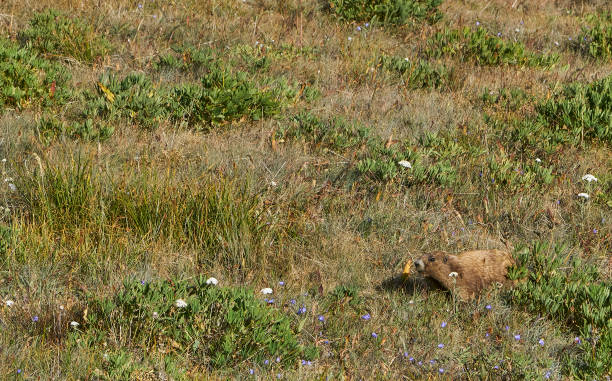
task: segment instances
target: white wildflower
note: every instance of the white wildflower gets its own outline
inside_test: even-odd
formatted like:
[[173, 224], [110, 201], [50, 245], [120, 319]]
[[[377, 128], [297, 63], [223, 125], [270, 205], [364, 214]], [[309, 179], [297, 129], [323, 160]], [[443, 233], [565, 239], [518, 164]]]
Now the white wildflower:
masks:
[[274, 181], [271, 181], [270, 184], [271, 186], [276, 187], [277, 185], [278, 184]]
[[188, 304], [182, 299], [177, 299], [175, 303], [175, 306], [178, 308], [182, 308], [187, 307]]
[[543, 162], [542, 161], [540, 158], [536, 158], [535, 161], [539, 163]]
[[158, 312], [154, 311], [152, 314], [152, 318], [154, 319], [158, 319], [159, 317], [159, 316]]
[[216, 285], [218, 284], [218, 280], [215, 278], [213, 277], [211, 277], [207, 279], [206, 282], [207, 285]]
[[8, 184], [9, 189], [13, 192], [15, 192], [17, 188], [16, 188], [15, 184], [11, 183]]
[[10, 307], [14, 305], [14, 301], [12, 300], [6, 300], [5, 303], [7, 307]]
[[597, 182], [599, 180], [596, 177], [591, 174], [587, 174], [582, 177], [582, 180], [588, 181], [589, 183], [593, 181]]
[[411, 60], [407, 57], [406, 57], [403, 59], [407, 62], [408, 62]]
[[578, 193], [577, 196], [582, 198], [586, 200], [587, 198], [588, 200], [590, 196], [586, 193], [582, 192], [584, 193]]
[[455, 278], [459, 275], [458, 274], [457, 272], [451, 272], [450, 274], [449, 272], [449, 277], [454, 278]]
[[77, 323], [79, 322], [74, 321], [70, 322], [70, 326], [74, 328], [76, 328], [81, 324]]
[[274, 291], [270, 288], [263, 288], [261, 291], [261, 293], [265, 295], [268, 294], [272, 294], [273, 292]]
[[414, 300], [410, 300], [408, 303], [411, 305], [414, 304]]
[[411, 163], [410, 162], [405, 160], [402, 160], [398, 162], [399, 165], [405, 168], [411, 169], [412, 167]]

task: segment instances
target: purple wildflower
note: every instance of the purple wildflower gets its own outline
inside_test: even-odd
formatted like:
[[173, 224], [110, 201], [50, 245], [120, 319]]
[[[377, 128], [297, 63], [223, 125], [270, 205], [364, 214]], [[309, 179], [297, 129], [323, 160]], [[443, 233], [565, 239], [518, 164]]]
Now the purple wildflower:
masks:
[[324, 322], [325, 320], [324, 316], [323, 315], [319, 315], [318, 318], [319, 321]]
[[437, 347], [441, 349], [444, 348], [444, 344], [442, 343], [440, 343], [440, 345], [439, 343]]
[[443, 321], [441, 324], [441, 328], [445, 328], [447, 326], [447, 322]]
[[361, 319], [366, 320], [366, 321], [371, 319], [371, 315], [368, 313], [364, 314], [366, 315], [361, 316]]
[[378, 338], [378, 334], [374, 332], [373, 332], [371, 336], [374, 338]]
[[488, 306], [487, 304], [485, 308], [488, 310], [491, 310], [492, 308], [492, 307], [489, 303]]
[[545, 343], [543, 339], [541, 339], [538, 341], [539, 345], [543, 346]]
[[521, 338], [520, 334], [515, 334], [514, 337], [516, 341], [517, 339], [517, 341], [521, 339]]
[[443, 374], [444, 373], [444, 369], [443, 368], [439, 368], [439, 370], [438, 370], [440, 374]]

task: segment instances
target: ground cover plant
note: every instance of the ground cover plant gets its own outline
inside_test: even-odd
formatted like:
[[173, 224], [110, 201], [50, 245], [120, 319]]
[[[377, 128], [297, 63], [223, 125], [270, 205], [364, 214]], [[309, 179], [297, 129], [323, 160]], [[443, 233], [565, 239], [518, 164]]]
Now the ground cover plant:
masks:
[[95, 60], [103, 58], [110, 50], [109, 42], [103, 37], [98, 35], [89, 21], [71, 17], [67, 14], [50, 8], [43, 12], [35, 13], [29, 22], [28, 27], [21, 31], [18, 36], [19, 40], [28, 45], [35, 51], [57, 58], [66, 56], [85, 63], [91, 63]]
[[[602, 1], [579, 2], [377, 1], [309, 0], [138, 2], [120, 1], [0, 2], [0, 379], [162, 379], [605, 379], [612, 376], [612, 257], [612, 174], [609, 40], [610, 5]], [[432, 250], [456, 252], [473, 249], [510, 250], [517, 262], [509, 273], [517, 284], [511, 289], [488, 288], [472, 302], [461, 301], [417, 275], [400, 276], [406, 264]]]
[[481, 65], [498, 65], [502, 64], [522, 66], [549, 67], [557, 62], [558, 58], [557, 54], [538, 54], [527, 51], [524, 43], [504, 40], [501, 33], [493, 35], [484, 27], [479, 26], [475, 29], [466, 26], [461, 30], [450, 29], [446, 28], [434, 35], [428, 42], [427, 55], [434, 58], [450, 55], [458, 55], [465, 60], [472, 60]]
[[67, 87], [70, 75], [67, 69], [56, 63], [43, 58], [29, 47], [22, 47], [4, 37], [0, 41], [0, 85], [2, 89], [0, 96], [0, 109], [3, 113], [6, 108], [16, 108], [20, 109], [32, 107], [41, 107], [65, 103], [70, 93]]
[[353, 0], [330, 0], [329, 5], [330, 9], [341, 19], [345, 20], [360, 21], [377, 21], [384, 24], [397, 25], [402, 25], [413, 19], [418, 20], [426, 20], [433, 23], [438, 22], [442, 15], [437, 8], [442, 2], [442, 0], [379, 0], [375, 1]]

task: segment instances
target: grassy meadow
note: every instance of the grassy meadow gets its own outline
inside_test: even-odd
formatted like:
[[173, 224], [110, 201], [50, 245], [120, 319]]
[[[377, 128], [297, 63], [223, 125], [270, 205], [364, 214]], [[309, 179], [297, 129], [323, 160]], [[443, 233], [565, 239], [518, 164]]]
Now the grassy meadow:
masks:
[[[398, 379], [532, 380], [611, 379], [612, 368], [612, 6], [604, 0], [505, 1], [447, 0], [4, 0], [0, 10], [0, 379], [132, 380], [236, 379], [343, 380]], [[463, 302], [415, 275], [404, 280], [400, 275], [405, 264], [434, 249], [452, 252], [478, 248], [510, 250], [518, 262], [508, 275], [523, 282], [513, 289], [490, 288], [474, 301]]]

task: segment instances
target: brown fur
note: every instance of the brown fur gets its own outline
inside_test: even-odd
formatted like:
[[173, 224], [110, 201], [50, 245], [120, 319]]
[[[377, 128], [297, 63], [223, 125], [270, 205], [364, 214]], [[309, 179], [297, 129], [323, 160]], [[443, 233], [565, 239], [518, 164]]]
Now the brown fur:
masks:
[[[499, 250], [477, 250], [465, 252], [455, 255], [437, 251], [423, 256], [420, 260], [414, 262], [416, 269], [423, 275], [434, 279], [447, 289], [464, 299], [470, 299], [474, 297], [482, 290], [495, 283], [508, 284], [507, 274], [508, 268], [516, 262], [509, 253]], [[457, 277], [453, 278], [448, 275], [453, 272], [457, 272]]]

